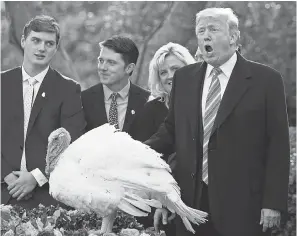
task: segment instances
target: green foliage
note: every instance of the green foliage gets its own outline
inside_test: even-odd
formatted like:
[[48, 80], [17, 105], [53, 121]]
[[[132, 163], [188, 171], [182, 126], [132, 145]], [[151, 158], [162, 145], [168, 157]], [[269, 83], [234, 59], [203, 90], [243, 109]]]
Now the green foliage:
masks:
[[288, 206], [288, 213], [287, 217], [284, 217], [282, 224], [282, 229], [274, 232], [273, 236], [295, 236], [296, 234], [296, 128], [294, 127], [290, 127], [290, 168], [289, 185]]
[[[94, 213], [82, 213], [76, 210], [67, 210], [58, 206], [45, 207], [41, 205], [37, 208], [30, 210], [25, 210], [24, 208], [17, 206], [7, 206], [1, 205], [1, 235], [3, 235], [10, 230], [15, 233], [15, 235], [25, 234], [42, 236], [49, 235], [54, 235], [53, 233], [58, 231], [63, 234], [60, 236], [86, 235], [93, 230], [99, 230], [103, 219], [99, 217]], [[140, 231], [143, 230], [143, 226], [137, 222], [135, 218], [118, 210], [113, 229], [113, 233], [118, 233], [123, 229], [136, 229]]]

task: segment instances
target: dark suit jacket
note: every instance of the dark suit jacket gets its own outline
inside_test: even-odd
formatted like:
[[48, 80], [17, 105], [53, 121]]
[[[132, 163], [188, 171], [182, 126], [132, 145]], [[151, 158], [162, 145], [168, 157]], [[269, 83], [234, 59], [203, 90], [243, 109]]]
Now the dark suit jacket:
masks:
[[[100, 83], [82, 92], [82, 100], [85, 116], [87, 122], [87, 126], [86, 131], [93, 129], [102, 125], [108, 122], [107, 116], [105, 108], [104, 97], [103, 85]], [[137, 132], [136, 128], [132, 130], [130, 128], [134, 120], [136, 114], [141, 111], [149, 96], [149, 92], [143, 89], [138, 86], [131, 83], [129, 94], [128, 103], [125, 120], [124, 122], [123, 131], [129, 133], [133, 138]], [[133, 115], [132, 110], [135, 110]]]
[[138, 132], [136, 133], [134, 138], [140, 141], [145, 141], [151, 137], [157, 131], [159, 127], [164, 121], [168, 113], [168, 109], [165, 104], [164, 102], [159, 101], [159, 97], [155, 99], [147, 102], [144, 106], [142, 112], [138, 112], [134, 121], [131, 127], [133, 129], [138, 130]]
[[[209, 182], [208, 189], [209, 195], [210, 213], [216, 229], [224, 236], [246, 236], [257, 235], [260, 229], [259, 225], [261, 208], [266, 208], [287, 211], [289, 164], [289, 140], [284, 88], [281, 76], [278, 72], [267, 66], [247, 60], [237, 53], [238, 59], [232, 73], [219, 108], [209, 142]], [[169, 112], [164, 124], [146, 143], [156, 150], [162, 153], [171, 152], [174, 146], [177, 152], [176, 177], [180, 185], [182, 198], [187, 205], [199, 208], [202, 184], [201, 175], [203, 134], [201, 108], [201, 98], [204, 78], [207, 65], [205, 62], [186, 66], [176, 71], [173, 82]], [[185, 231], [183, 226], [177, 222], [177, 235], [191, 235]]]
[[[38, 167], [42, 171], [44, 175], [46, 154], [49, 134], [57, 128], [63, 127], [69, 131], [73, 141], [83, 134], [86, 123], [84, 117], [81, 101], [81, 92], [80, 85], [70, 79], [65, 78], [55, 70], [50, 68], [44, 79], [40, 87], [32, 108], [31, 114], [28, 126], [25, 148], [26, 148], [26, 159], [28, 172]], [[15, 170], [19, 170], [22, 156], [24, 139], [24, 123], [22, 75], [21, 67], [17, 68], [1, 73], [1, 181], [8, 174]], [[40, 203], [47, 205], [55, 203], [48, 193], [48, 183], [42, 188], [37, 186], [34, 191], [33, 198], [27, 201], [21, 201], [20, 204], [26, 207], [32, 207], [36, 206]], [[3, 184], [2, 185], [1, 203], [6, 204], [10, 197]]]

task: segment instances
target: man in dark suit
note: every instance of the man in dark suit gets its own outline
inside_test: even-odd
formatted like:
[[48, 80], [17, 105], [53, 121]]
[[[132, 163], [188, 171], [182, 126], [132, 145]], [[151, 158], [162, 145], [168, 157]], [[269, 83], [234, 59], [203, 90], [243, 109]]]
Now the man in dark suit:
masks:
[[137, 131], [136, 129], [130, 129], [136, 113], [140, 112], [149, 97], [149, 92], [131, 83], [129, 79], [135, 68], [139, 53], [136, 45], [131, 39], [121, 36], [114, 36], [100, 43], [100, 54], [98, 58], [98, 72], [100, 83], [82, 92], [82, 101], [87, 123], [87, 131], [102, 125], [108, 122], [114, 125], [120, 130], [127, 132], [133, 137]]
[[60, 31], [58, 23], [52, 17], [46, 16], [37, 16], [25, 25], [23, 34], [21, 40], [21, 44], [24, 50], [24, 58], [22, 66], [1, 73], [1, 203], [6, 204], [17, 204], [27, 208], [32, 208], [38, 206], [40, 202], [45, 205], [49, 205], [58, 203], [49, 195], [48, 180], [45, 174], [45, 161], [49, 134], [56, 129], [62, 127], [66, 128], [70, 133], [73, 141], [79, 137], [84, 131], [86, 124], [84, 117], [81, 101], [81, 92], [80, 85], [49, 67], [50, 62], [57, 50], [60, 36]]
[[[267, 66], [247, 60], [236, 51], [238, 41], [240, 34], [238, 27], [238, 19], [230, 8], [210, 8], [199, 12], [196, 16], [196, 32], [199, 46], [204, 62], [186, 66], [176, 71], [173, 80], [169, 113], [165, 121], [156, 134], [145, 142], [160, 153], [170, 153], [175, 148], [177, 154], [175, 176], [181, 188], [182, 199], [190, 206], [209, 212], [209, 222], [196, 227], [196, 235], [203, 236], [219, 235], [224, 236], [255, 236], [269, 234], [268, 229], [279, 225], [281, 212], [286, 212], [287, 206], [289, 168], [289, 145], [288, 124], [283, 83], [280, 73]], [[167, 213], [164, 209], [155, 211], [155, 225], [162, 218], [166, 222]], [[193, 235], [186, 231], [180, 220], [177, 218], [177, 235]]]

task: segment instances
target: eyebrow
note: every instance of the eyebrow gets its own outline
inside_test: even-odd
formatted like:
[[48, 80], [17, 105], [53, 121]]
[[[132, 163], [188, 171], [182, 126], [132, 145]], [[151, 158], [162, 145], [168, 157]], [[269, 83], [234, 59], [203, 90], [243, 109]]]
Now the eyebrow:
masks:
[[[33, 35], [32, 39], [43, 40], [41, 38], [34, 36]], [[53, 40], [47, 40], [44, 42], [48, 42], [55, 43], [57, 42]]]

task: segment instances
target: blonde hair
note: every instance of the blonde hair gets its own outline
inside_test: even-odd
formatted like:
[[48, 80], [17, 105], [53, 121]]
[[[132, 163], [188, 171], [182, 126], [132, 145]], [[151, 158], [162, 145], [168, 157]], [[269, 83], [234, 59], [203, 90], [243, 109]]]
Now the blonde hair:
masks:
[[152, 100], [158, 97], [161, 102], [164, 102], [167, 108], [169, 107], [169, 100], [170, 94], [167, 93], [164, 88], [161, 82], [158, 71], [159, 71], [159, 67], [164, 63], [165, 59], [168, 55], [173, 55], [175, 56], [186, 65], [192, 64], [197, 62], [195, 60], [187, 49], [179, 44], [173, 43], [171, 42], [165, 45], [164, 45], [157, 50], [153, 58], [150, 63], [149, 68], [149, 76], [148, 81], [151, 93], [149, 100]]
[[218, 17], [222, 17], [222, 16], [227, 18], [227, 22], [226, 22], [229, 27], [229, 30], [230, 34], [236, 34], [236, 46], [238, 46], [238, 42], [240, 37], [240, 32], [238, 28], [239, 22], [238, 18], [235, 14], [233, 10], [230, 8], [208, 8], [201, 11], [196, 14], [196, 28], [195, 30], [197, 35], [198, 28], [197, 27], [199, 22], [201, 18], [208, 17], [213, 17], [217, 18]]

